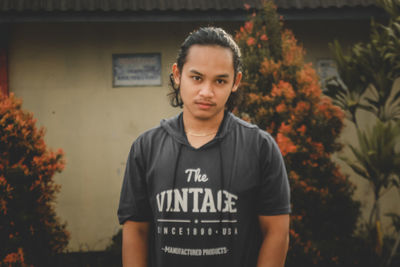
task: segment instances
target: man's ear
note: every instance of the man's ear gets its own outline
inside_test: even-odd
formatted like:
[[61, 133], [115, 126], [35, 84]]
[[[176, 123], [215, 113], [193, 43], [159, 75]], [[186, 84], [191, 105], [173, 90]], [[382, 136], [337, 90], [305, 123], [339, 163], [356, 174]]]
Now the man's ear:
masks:
[[179, 85], [180, 81], [180, 78], [181, 74], [179, 69], [177, 65], [177, 63], [174, 63], [172, 67], [172, 72], [174, 81], [176, 85]]
[[238, 72], [236, 75], [236, 78], [232, 88], [232, 92], [236, 92], [239, 86], [240, 82], [242, 78], [242, 72]]

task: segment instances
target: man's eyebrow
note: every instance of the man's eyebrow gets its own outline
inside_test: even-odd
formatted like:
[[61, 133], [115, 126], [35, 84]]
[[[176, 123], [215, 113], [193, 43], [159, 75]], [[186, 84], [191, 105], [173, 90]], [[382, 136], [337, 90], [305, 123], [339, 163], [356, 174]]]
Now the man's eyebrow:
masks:
[[191, 73], [201, 76], [203, 76], [203, 74], [195, 70], [190, 70]]
[[[195, 70], [190, 70], [191, 73], [201, 76], [203, 76], [205, 75]], [[228, 78], [229, 76], [229, 74], [219, 74], [221, 75], [217, 75], [216, 77], [221, 78]]]

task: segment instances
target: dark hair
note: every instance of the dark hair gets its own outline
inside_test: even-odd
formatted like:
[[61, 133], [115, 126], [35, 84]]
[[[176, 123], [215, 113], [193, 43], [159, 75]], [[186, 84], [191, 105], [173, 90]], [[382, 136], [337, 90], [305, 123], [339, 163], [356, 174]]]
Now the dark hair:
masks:
[[[190, 33], [189, 35], [182, 44], [178, 53], [176, 61], [178, 69], [181, 72], [185, 63], [187, 58], [188, 52], [191, 46], [196, 45], [215, 45], [231, 49], [233, 57], [234, 79], [235, 82], [237, 73], [241, 71], [241, 55], [240, 50], [238, 46], [233, 39], [233, 37], [221, 28], [209, 27], [203, 27], [199, 29]], [[168, 95], [170, 100], [170, 104], [174, 107], [181, 107], [182, 109], [183, 103], [180, 94], [180, 87], [176, 85], [173, 78], [173, 74], [171, 72], [170, 77], [170, 82], [171, 90]], [[234, 108], [237, 96], [237, 91], [231, 93], [226, 104], [226, 109], [230, 111]]]

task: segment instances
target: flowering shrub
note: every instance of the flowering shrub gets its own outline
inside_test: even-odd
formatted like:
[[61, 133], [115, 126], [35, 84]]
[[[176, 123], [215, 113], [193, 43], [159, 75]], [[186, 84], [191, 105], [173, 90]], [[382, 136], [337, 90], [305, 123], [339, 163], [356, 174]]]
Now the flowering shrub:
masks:
[[56, 152], [49, 151], [44, 141], [44, 128], [37, 129], [35, 125], [36, 121], [31, 113], [27, 113], [21, 109], [22, 102], [15, 98], [12, 93], [9, 97], [0, 94], [0, 222], [0, 242], [1, 246], [0, 253], [0, 266], [48, 266], [48, 262], [52, 255], [63, 250], [68, 242], [68, 234], [65, 229], [65, 224], [61, 224], [55, 214], [54, 205], [55, 195], [59, 190], [59, 186], [54, 183], [53, 176], [56, 172], [61, 172], [64, 167], [63, 153], [61, 149]]
[[340, 172], [338, 167], [331, 159], [332, 154], [342, 148], [337, 139], [342, 129], [344, 114], [340, 109], [332, 104], [330, 99], [321, 95], [321, 91], [317, 75], [311, 64], [304, 62], [304, 51], [290, 30], [284, 30], [282, 21], [277, 14], [275, 5], [270, 1], [266, 1], [264, 9], [253, 14], [235, 36], [242, 50], [244, 78], [241, 88], [242, 96], [235, 111], [241, 117], [256, 124], [274, 136], [285, 159], [290, 180], [292, 194], [291, 239], [287, 262], [287, 266], [351, 266], [354, 262], [347, 257], [349, 241], [355, 229], [359, 211], [359, 203], [352, 200], [354, 186]]

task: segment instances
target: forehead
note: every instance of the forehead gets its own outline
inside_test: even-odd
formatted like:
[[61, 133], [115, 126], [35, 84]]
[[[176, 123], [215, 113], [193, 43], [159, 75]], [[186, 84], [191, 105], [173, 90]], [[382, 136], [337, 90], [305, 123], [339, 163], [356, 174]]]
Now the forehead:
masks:
[[195, 68], [203, 68], [203, 70], [211, 70], [222, 71], [227, 72], [234, 71], [233, 60], [233, 52], [228, 48], [217, 45], [194, 45], [189, 48], [184, 66], [183, 65], [184, 70], [186, 67]]

